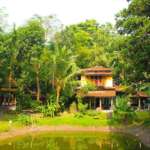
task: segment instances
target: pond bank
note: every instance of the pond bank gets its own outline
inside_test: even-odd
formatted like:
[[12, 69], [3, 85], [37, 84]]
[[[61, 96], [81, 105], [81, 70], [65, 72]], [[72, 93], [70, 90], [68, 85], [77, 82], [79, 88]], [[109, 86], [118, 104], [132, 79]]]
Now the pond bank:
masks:
[[75, 132], [79, 131], [86, 132], [118, 132], [130, 134], [137, 137], [140, 140], [146, 145], [149, 147], [150, 147], [150, 129], [142, 126], [138, 127], [127, 127], [117, 128], [108, 126], [106, 127], [88, 127], [74, 126], [63, 125], [59, 126], [34, 126], [26, 127], [18, 129], [13, 129], [7, 132], [0, 133], [0, 140], [4, 140], [10, 138], [16, 137], [18, 136], [22, 136], [26, 134], [41, 132], [45, 132], [45, 131], [49, 132], [58, 131]]

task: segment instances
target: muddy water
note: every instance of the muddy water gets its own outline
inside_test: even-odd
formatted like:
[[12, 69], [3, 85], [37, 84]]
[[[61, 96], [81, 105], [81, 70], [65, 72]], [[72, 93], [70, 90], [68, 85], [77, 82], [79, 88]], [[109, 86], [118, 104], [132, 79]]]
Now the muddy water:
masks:
[[148, 150], [150, 149], [145, 146], [138, 140], [134, 137], [129, 135], [117, 133], [105, 133], [85, 132], [44, 132], [40, 133], [29, 134], [24, 136], [18, 137], [13, 138], [2, 141], [0, 141], [0, 150]]

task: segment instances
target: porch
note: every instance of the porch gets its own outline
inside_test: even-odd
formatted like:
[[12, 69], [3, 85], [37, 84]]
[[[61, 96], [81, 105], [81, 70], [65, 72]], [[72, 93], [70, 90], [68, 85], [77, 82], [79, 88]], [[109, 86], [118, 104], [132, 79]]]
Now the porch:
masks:
[[150, 110], [150, 96], [146, 94], [143, 92], [137, 92], [136, 94], [131, 97], [131, 105], [134, 109], [141, 110]]
[[15, 110], [16, 108], [16, 88], [0, 88], [0, 109], [6, 110], [4, 109], [9, 110]]
[[114, 102], [116, 94], [115, 90], [105, 90], [101, 91], [89, 91], [84, 97], [84, 103], [87, 103], [88, 105], [88, 109], [96, 109], [97, 111], [106, 110], [113, 110]]
[[108, 97], [102, 98], [96, 97], [98, 98], [92, 97], [88, 98], [85, 98], [84, 103], [88, 104], [88, 109], [93, 109], [98, 111], [105, 110], [113, 110], [114, 102], [114, 98], [112, 97], [113, 98]]

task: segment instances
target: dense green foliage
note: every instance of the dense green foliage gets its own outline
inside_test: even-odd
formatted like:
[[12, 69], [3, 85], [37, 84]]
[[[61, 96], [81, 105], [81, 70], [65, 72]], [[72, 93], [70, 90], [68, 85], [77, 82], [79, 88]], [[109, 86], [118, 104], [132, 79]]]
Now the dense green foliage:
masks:
[[[56, 106], [56, 111], [64, 110], [67, 104], [70, 104], [75, 93], [76, 85], [77, 85], [76, 76], [81, 68], [93, 66], [101, 66], [113, 68], [115, 81], [117, 84], [121, 83], [133, 87], [134, 90], [149, 90], [150, 72], [150, 4], [149, 0], [131, 0], [128, 7], [116, 15], [116, 26], [114, 27], [110, 24], [100, 24], [94, 20], [89, 20], [73, 25], [67, 26], [62, 29], [60, 24], [56, 27], [54, 27], [52, 21], [56, 17], [52, 16], [46, 17], [35, 16], [23, 25], [19, 27], [14, 27], [8, 32], [5, 31], [4, 27], [6, 15], [0, 9], [0, 81], [1, 87], [6, 87], [8, 88], [17, 87], [17, 103], [20, 108], [22, 108], [26, 106], [32, 108], [31, 98], [44, 104], [48, 104], [44, 110], [50, 109], [53, 117], [55, 111], [52, 105]], [[49, 100], [52, 102], [46, 103], [50, 95], [54, 96], [56, 100]], [[61, 27], [58, 30], [57, 27]]]
[[117, 16], [117, 20], [116, 25], [118, 30], [121, 34], [126, 36], [126, 41], [123, 46], [121, 53], [123, 57], [123, 61], [127, 63], [123, 65], [124, 69], [124, 73], [125, 79], [126, 79], [128, 84], [132, 84], [131, 83], [137, 87], [142, 86], [142, 84], [146, 84], [145, 83], [150, 81], [150, 67], [149, 69], [150, 61], [150, 1], [148, 0], [132, 0], [130, 3], [128, 8], [121, 11]]
[[118, 120], [116, 121], [122, 122], [128, 124], [128, 123], [132, 123], [132, 121], [136, 120], [136, 114], [133, 110], [130, 105], [130, 100], [129, 98], [124, 96], [120, 97], [118, 96], [116, 99], [116, 105], [114, 110], [113, 115], [114, 120]]

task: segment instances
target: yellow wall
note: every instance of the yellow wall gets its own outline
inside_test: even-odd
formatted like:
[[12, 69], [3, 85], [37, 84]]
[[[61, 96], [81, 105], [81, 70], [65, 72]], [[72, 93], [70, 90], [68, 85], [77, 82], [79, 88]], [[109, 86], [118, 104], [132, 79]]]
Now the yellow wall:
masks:
[[86, 85], [87, 81], [87, 77], [85, 76], [81, 76], [81, 85], [82, 87]]
[[113, 81], [112, 77], [108, 76], [109, 77], [104, 77], [103, 83], [104, 87], [113, 87]]
[[[110, 76], [104, 76], [101, 78], [101, 82], [102, 86], [106, 87], [110, 88], [108, 87], [113, 87], [113, 78]], [[83, 75], [81, 77], [81, 86], [85, 86], [87, 83], [88, 82], [90, 81], [91, 83], [92, 81], [93, 80]]]

